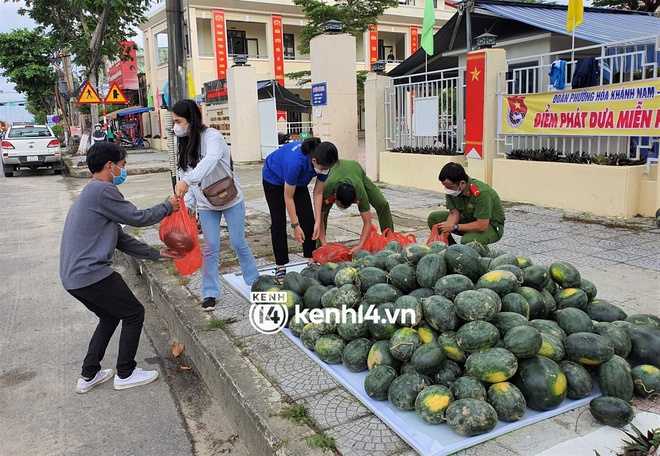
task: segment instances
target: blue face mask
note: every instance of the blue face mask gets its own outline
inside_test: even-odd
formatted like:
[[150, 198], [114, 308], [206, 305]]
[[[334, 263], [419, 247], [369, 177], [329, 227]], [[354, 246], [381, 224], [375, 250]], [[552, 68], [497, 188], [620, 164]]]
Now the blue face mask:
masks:
[[113, 165], [120, 169], [120, 174], [118, 177], [111, 173], [113, 176], [113, 184], [118, 185], [124, 183], [127, 177], [127, 172], [125, 168], [121, 168], [117, 166], [117, 165], [113, 163]]

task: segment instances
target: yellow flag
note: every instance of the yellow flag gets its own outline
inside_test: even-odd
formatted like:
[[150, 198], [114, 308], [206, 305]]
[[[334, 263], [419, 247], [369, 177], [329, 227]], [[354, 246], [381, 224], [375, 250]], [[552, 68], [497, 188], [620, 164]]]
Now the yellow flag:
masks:
[[425, 6], [423, 22], [421, 44], [422, 47], [428, 55], [434, 55], [434, 36], [435, 14], [433, 4], [433, 0], [425, 0]]
[[569, 0], [567, 11], [567, 33], [571, 33], [572, 30], [583, 22], [583, 11], [584, 9], [582, 0]]
[[190, 99], [194, 99], [196, 96], [193, 77], [192, 73], [188, 69], [187, 75], [188, 95]]

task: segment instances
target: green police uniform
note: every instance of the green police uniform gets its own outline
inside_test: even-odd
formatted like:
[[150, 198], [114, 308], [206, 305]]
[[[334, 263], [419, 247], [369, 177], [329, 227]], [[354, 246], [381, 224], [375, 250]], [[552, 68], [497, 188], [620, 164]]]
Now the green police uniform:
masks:
[[358, 203], [359, 212], [368, 212], [372, 206], [376, 210], [381, 231], [389, 227], [393, 232], [393, 221], [388, 203], [380, 190], [366, 174], [363, 168], [357, 161], [351, 160], [341, 159], [332, 168], [325, 183], [323, 195], [323, 204], [322, 209], [324, 226], [327, 228], [327, 220], [330, 209], [334, 201], [334, 196], [339, 185], [343, 183], [349, 183], [355, 186]]
[[462, 236], [461, 243], [465, 244], [473, 241], [477, 241], [483, 244], [490, 244], [498, 241], [504, 233], [505, 214], [501, 201], [497, 193], [488, 185], [476, 179], [468, 178], [466, 189], [457, 197], [446, 195], [446, 206], [448, 210], [432, 212], [428, 217], [427, 222], [430, 229], [436, 224], [446, 221], [451, 209], [457, 209], [460, 213], [460, 219], [458, 224], [472, 223], [478, 219], [489, 219], [489, 228], [484, 232], [456, 232]]

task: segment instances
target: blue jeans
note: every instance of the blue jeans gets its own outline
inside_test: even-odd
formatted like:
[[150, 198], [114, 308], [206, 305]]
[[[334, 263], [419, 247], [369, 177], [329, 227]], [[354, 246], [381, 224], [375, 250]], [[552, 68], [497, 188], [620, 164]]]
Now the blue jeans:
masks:
[[218, 211], [212, 210], [200, 210], [199, 212], [205, 244], [204, 243], [202, 274], [202, 298], [212, 297], [216, 298], [220, 297], [219, 257], [220, 245], [220, 222], [224, 214], [232, 247], [237, 254], [244, 282], [250, 287], [259, 275], [255, 259], [245, 238], [245, 208], [244, 201], [227, 209]]

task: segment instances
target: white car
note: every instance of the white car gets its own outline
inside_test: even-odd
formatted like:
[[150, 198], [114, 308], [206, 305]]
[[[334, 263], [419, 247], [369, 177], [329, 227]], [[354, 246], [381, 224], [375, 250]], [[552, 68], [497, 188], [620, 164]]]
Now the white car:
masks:
[[12, 125], [6, 133], [2, 141], [2, 162], [4, 175], [11, 178], [15, 170], [22, 168], [36, 169], [40, 167], [52, 168], [55, 174], [61, 174], [62, 164], [59, 141], [48, 125]]

